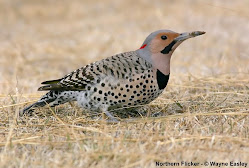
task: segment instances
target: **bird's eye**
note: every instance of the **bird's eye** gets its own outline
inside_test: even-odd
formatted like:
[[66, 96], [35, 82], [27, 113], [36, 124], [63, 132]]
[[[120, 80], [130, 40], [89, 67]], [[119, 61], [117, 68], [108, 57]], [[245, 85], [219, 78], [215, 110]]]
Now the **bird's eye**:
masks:
[[166, 40], [167, 38], [167, 36], [166, 35], [162, 35], [161, 38], [162, 40]]

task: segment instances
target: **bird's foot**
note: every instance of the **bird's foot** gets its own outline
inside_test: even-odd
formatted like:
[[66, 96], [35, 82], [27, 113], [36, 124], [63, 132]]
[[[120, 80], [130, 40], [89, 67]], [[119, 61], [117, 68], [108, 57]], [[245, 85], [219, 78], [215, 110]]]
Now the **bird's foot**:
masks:
[[100, 119], [104, 119], [107, 123], [116, 123], [120, 122], [120, 119], [119, 119], [115, 117], [110, 113], [108, 111], [104, 111], [102, 117], [101, 115]]

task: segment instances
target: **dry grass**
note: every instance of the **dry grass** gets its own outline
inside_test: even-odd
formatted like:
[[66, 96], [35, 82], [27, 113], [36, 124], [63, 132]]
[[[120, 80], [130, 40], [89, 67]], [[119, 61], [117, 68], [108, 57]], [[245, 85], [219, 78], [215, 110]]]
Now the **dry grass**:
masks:
[[[0, 144], [0, 167], [156, 167], [155, 162], [172, 162], [191, 161], [195, 162], [214, 161], [221, 162], [240, 161], [249, 163], [249, 55], [249, 26], [248, 1], [239, 0], [235, 1], [176, 0], [154, 1], [107, 1], [74, 0], [70, 1], [62, 0], [58, 1], [52, 0], [0, 0], [0, 7]], [[187, 41], [178, 48], [174, 54], [172, 61], [171, 77], [169, 85], [162, 96], [144, 108], [148, 116], [153, 115], [159, 117], [149, 117], [143, 116], [116, 124], [107, 124], [89, 117], [75, 106], [65, 105], [53, 110], [46, 108], [38, 109], [36, 115], [29, 117], [18, 117], [18, 111], [26, 104], [38, 99], [42, 93], [36, 91], [42, 81], [57, 78], [75, 69], [93, 61], [110, 56], [117, 53], [136, 49], [141, 45], [145, 37], [152, 31], [164, 28], [171, 29], [179, 32], [197, 30], [207, 31], [206, 35]]]

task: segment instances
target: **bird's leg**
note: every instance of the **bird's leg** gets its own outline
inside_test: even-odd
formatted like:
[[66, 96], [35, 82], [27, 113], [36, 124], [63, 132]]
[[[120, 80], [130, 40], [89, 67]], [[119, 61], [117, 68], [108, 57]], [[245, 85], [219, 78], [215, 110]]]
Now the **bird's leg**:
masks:
[[72, 108], [74, 107], [73, 103], [70, 101], [68, 102]]
[[[103, 114], [104, 114], [109, 118], [106, 120], [107, 122], [116, 123], [120, 121], [112, 115], [108, 110], [107, 108], [103, 108], [102, 110]], [[104, 116], [101, 117], [104, 119]]]

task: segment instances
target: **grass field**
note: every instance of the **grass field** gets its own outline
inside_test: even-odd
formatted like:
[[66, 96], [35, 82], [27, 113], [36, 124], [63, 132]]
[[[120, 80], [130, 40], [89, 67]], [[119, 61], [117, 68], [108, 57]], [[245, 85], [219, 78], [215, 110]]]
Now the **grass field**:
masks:
[[[146, 0], [106, 1], [74, 0], [0, 0], [0, 167], [127, 167], [157, 167], [155, 162], [197, 162], [201, 168], [205, 161], [211, 162], [221, 162], [228, 163], [228, 168], [231, 161], [247, 163], [249, 168], [249, 29], [249, 15], [248, 11], [249, 1], [239, 0], [234, 1], [230, 0], [160, 0], [152, 1]], [[26, 105], [39, 99], [43, 92], [36, 92], [42, 81], [59, 78], [72, 71], [91, 62], [122, 52], [134, 50], [140, 47], [148, 33], [159, 29], [169, 29], [179, 32], [199, 30], [206, 31], [205, 35], [184, 42], [173, 54], [171, 65], [171, 77], [168, 85], [163, 94], [150, 104], [142, 107], [141, 115], [131, 120], [123, 119], [119, 124], [108, 124], [103, 121], [97, 120], [87, 112], [74, 105], [66, 104], [54, 109], [47, 107], [37, 109], [35, 115], [28, 117], [19, 117], [18, 112]]]

